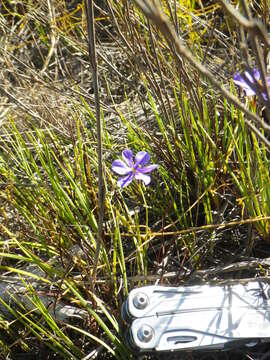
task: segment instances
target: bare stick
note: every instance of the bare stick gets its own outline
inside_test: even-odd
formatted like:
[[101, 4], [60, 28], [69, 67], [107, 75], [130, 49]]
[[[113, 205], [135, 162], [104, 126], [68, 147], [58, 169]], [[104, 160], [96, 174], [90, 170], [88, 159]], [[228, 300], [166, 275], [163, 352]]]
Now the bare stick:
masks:
[[97, 60], [96, 49], [95, 32], [94, 19], [94, 7], [93, 0], [85, 0], [86, 10], [87, 25], [88, 37], [88, 45], [89, 57], [92, 70], [93, 84], [94, 91], [95, 97], [95, 107], [97, 126], [98, 167], [98, 204], [99, 208], [98, 219], [98, 232], [96, 242], [96, 248], [93, 266], [92, 280], [93, 289], [95, 284], [98, 264], [101, 247], [101, 243], [103, 242], [103, 223], [105, 208], [105, 188], [104, 183], [103, 160], [103, 155], [102, 132], [102, 126], [100, 112], [100, 99], [99, 95], [98, 74]]
[[[224, 9], [236, 20], [238, 24], [242, 26], [251, 33], [261, 38], [268, 47], [270, 46], [270, 39], [262, 23], [255, 19], [250, 20], [246, 18], [242, 15], [230, 4], [227, 1], [221, 0], [220, 1]], [[241, 3], [244, 4], [244, 1]]]
[[[50, 35], [51, 39], [51, 43], [50, 48], [42, 69], [41, 71], [41, 75], [43, 75], [46, 71], [48, 67], [53, 55], [55, 54], [55, 59], [56, 63], [58, 61], [57, 52], [57, 46], [59, 39], [59, 35], [57, 32], [56, 20], [55, 11], [55, 2], [52, 0], [47, 0], [48, 10], [49, 10], [50, 22], [51, 31]], [[57, 78], [57, 65], [56, 68], [55, 78]]]
[[[148, 18], [149, 17], [158, 28], [166, 39], [171, 49], [172, 53], [177, 53], [188, 60], [191, 65], [199, 71], [201, 75], [205, 76], [211, 83], [218, 90], [226, 97], [228, 101], [236, 105], [237, 108], [244, 112], [247, 118], [244, 118], [245, 122], [250, 129], [252, 131], [264, 142], [268, 149], [270, 149], [270, 143], [257, 127], [258, 125], [270, 134], [270, 126], [259, 117], [248, 109], [233, 94], [220, 84], [220, 81], [216, 80], [213, 75], [204, 65], [197, 61], [191, 52], [184, 45], [180, 38], [179, 38], [167, 19], [160, 9], [160, 5], [154, 0], [150, 1], [142, 0], [133, 0]], [[264, 34], [262, 31], [260, 34]]]

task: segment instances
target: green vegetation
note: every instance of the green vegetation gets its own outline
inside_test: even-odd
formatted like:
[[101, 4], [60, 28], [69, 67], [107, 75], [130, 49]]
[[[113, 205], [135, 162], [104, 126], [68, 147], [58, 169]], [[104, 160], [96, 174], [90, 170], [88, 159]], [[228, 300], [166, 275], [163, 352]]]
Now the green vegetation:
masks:
[[[267, 243], [270, 238], [270, 189], [268, 124], [261, 119], [265, 100], [260, 95], [247, 98], [232, 82], [235, 72], [266, 66], [270, 42], [261, 26], [257, 32], [241, 22], [240, 14], [256, 27], [255, 18], [268, 23], [270, 2], [253, 2], [248, 10], [244, 1], [234, 1], [235, 17], [219, 1], [163, 0], [160, 10], [145, 5], [151, 1], [96, 1], [95, 20], [101, 113], [103, 128], [103, 150], [106, 197], [102, 240], [95, 285], [93, 282], [93, 267], [98, 234], [98, 165], [97, 132], [91, 68], [88, 53], [85, 6], [79, 1], [16, 1], [2, 0], [0, 6], [0, 125], [0, 357], [14, 359], [24, 358], [27, 353], [32, 359], [90, 359], [89, 354], [102, 358], [132, 359], [131, 351], [126, 347], [122, 330], [121, 304], [132, 287], [155, 283], [179, 285], [189, 283], [218, 282], [228, 277], [221, 266], [268, 256]], [[150, 186], [134, 181], [124, 190], [117, 186], [117, 176], [111, 169], [112, 162], [120, 157], [123, 149], [131, 149], [134, 154], [143, 150], [151, 154], [151, 161], [160, 166], [152, 174]], [[230, 278], [246, 278], [267, 275], [267, 271], [259, 262], [255, 268], [230, 273]], [[269, 115], [263, 110], [264, 120]], [[211, 269], [208, 275], [201, 271]]]

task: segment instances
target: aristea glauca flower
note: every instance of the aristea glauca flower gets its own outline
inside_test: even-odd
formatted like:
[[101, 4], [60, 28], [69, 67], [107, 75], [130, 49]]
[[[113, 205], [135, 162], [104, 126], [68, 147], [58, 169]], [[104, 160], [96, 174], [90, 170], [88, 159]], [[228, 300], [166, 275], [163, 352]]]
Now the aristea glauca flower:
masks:
[[149, 153], [145, 151], [141, 151], [137, 153], [135, 157], [135, 161], [134, 162], [132, 150], [127, 149], [122, 152], [122, 156], [123, 160], [119, 159], [113, 161], [112, 166], [112, 170], [118, 174], [123, 176], [117, 182], [120, 187], [123, 188], [129, 185], [132, 181], [134, 179], [143, 181], [145, 185], [149, 184], [152, 178], [148, 175], [146, 175], [158, 167], [158, 165], [154, 164], [146, 166], [150, 162], [150, 157]]
[[[245, 71], [244, 75], [239, 74], [241, 73], [236, 73], [233, 78], [234, 83], [241, 88], [242, 88], [246, 95], [247, 96], [257, 95], [256, 94], [256, 90], [255, 81], [256, 79], [260, 84], [261, 82], [261, 76], [260, 72], [256, 69], [255, 69], [251, 72]], [[267, 100], [267, 95], [263, 91], [262, 95], [265, 100]], [[270, 77], [267, 77], [267, 83], [270, 88]]]

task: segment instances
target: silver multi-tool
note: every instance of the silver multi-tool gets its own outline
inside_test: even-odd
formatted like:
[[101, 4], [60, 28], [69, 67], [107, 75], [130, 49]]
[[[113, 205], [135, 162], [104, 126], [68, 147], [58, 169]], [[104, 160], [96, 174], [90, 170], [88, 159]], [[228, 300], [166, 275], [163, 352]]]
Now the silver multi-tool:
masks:
[[258, 343], [270, 341], [270, 285], [265, 282], [254, 281], [244, 284], [210, 286], [212, 285], [173, 287], [155, 286], [146, 286], [132, 290], [122, 307], [122, 316], [127, 325], [126, 338], [131, 348], [140, 352], [186, 350], [200, 350], [207, 349], [211, 350], [228, 349], [240, 346], [252, 346]]

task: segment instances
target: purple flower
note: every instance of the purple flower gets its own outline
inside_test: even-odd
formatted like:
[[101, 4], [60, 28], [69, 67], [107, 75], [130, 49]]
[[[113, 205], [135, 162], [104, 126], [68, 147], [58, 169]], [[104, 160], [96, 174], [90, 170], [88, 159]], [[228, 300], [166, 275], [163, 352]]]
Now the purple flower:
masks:
[[123, 160], [119, 159], [113, 161], [112, 166], [113, 171], [120, 175], [125, 175], [118, 179], [118, 185], [123, 188], [129, 185], [134, 178], [137, 180], [142, 180], [147, 186], [151, 180], [150, 176], [145, 174], [149, 173], [158, 167], [158, 165], [154, 164], [148, 166], [144, 166], [149, 163], [150, 159], [150, 155], [145, 151], [139, 151], [135, 157], [135, 162], [134, 162], [132, 150], [127, 149], [122, 152], [122, 156]]
[[[239, 73], [236, 73], [233, 78], [234, 83], [242, 88], [247, 96], [257, 95], [256, 94], [256, 89], [255, 80], [257, 80], [260, 84], [261, 82], [261, 76], [260, 72], [256, 69], [254, 69], [251, 73], [247, 71], [245, 71], [244, 76]], [[263, 92], [262, 95], [265, 100], [267, 100], [267, 96], [265, 92]], [[267, 77], [267, 83], [269, 87], [270, 85], [270, 77]]]

